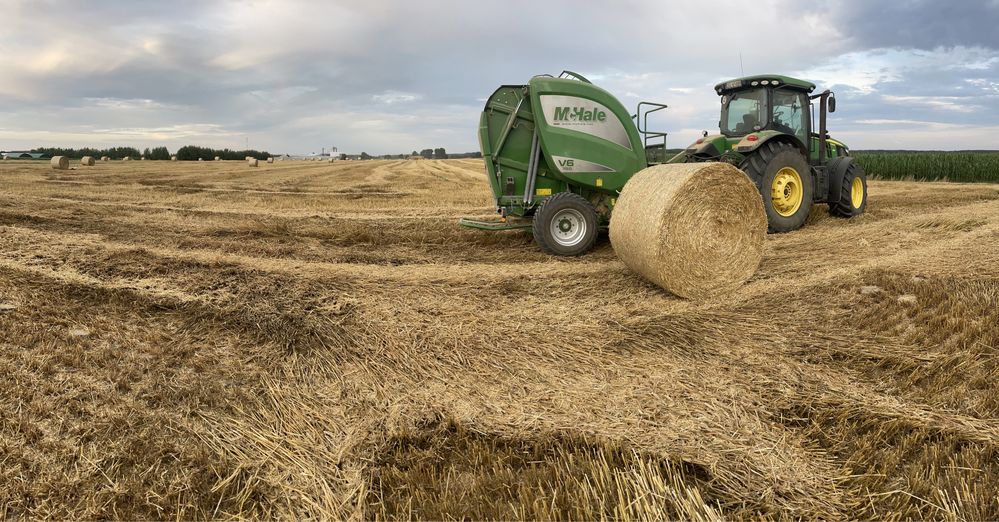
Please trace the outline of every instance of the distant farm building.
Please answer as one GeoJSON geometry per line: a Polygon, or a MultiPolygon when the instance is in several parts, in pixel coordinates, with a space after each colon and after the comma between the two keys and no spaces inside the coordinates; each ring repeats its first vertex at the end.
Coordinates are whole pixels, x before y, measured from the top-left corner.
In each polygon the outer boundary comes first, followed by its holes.
{"type": "Polygon", "coordinates": [[[23,151],[11,151],[7,152],[0,152],[0,156],[1,156],[5,159],[49,159],[50,155],[44,153],[40,153],[23,151]]]}

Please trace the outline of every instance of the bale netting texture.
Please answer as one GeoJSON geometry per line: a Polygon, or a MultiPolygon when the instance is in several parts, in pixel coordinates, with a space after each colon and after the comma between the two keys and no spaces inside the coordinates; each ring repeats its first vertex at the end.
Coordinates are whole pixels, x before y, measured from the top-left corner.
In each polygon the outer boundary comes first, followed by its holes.
{"type": "Polygon", "coordinates": [[[81,165],[86,166],[94,166],[96,162],[94,158],[90,156],[84,156],[81,160],[81,165]]]}
{"type": "Polygon", "coordinates": [[[610,239],[617,256],[632,270],[677,296],[691,299],[706,298],[734,291],[753,275],[760,264],[767,227],[766,217],[759,191],[743,172],[726,163],[692,163],[654,166],[635,174],[621,191],[614,208],[610,224],[610,239]]]}
{"type": "Polygon", "coordinates": [[[61,170],[67,170],[69,167],[69,158],[65,156],[53,156],[50,163],[52,169],[61,170]]]}

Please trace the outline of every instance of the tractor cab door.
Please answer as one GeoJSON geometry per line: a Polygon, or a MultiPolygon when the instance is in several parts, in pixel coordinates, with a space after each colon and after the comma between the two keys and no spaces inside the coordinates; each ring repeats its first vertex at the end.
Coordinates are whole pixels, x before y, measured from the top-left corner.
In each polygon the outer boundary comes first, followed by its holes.
{"type": "Polygon", "coordinates": [[[773,102],[771,129],[796,137],[803,147],[807,147],[809,142],[810,124],[810,114],[809,110],[810,104],[807,94],[789,89],[778,88],[773,91],[772,104],[773,102]]]}

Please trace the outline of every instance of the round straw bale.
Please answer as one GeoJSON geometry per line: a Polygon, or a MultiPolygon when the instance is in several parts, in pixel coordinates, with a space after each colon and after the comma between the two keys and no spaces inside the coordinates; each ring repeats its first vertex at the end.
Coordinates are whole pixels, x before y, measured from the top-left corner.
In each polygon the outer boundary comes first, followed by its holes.
{"type": "Polygon", "coordinates": [[[178,159],[176,155],[172,155],[174,156],[171,156],[170,160],[173,161],[177,161],[178,159]]]}
{"type": "Polygon", "coordinates": [[[84,156],[81,160],[81,165],[86,166],[94,166],[95,164],[95,159],[91,156],[84,156]]]}
{"type": "Polygon", "coordinates": [[[220,156],[215,156],[214,159],[214,161],[219,161],[221,160],[220,156]]]}
{"type": "Polygon", "coordinates": [[[125,156],[127,157],[122,158],[122,161],[131,161],[131,160],[130,156],[125,156]]]}
{"type": "Polygon", "coordinates": [[[145,156],[141,156],[143,157],[140,157],[141,162],[142,161],[146,161],[147,158],[145,156]]]}
{"type": "Polygon", "coordinates": [[[65,156],[53,156],[50,163],[52,169],[59,170],[68,170],[69,166],[69,158],[65,156]]]}
{"type": "Polygon", "coordinates": [[[267,159],[267,163],[272,164],[274,163],[274,158],[272,157],[268,157],[267,159]]]}
{"type": "Polygon", "coordinates": [[[735,290],[755,273],[762,258],[767,222],[760,194],[755,186],[743,172],[726,163],[712,162],[653,166],[634,175],[621,191],[614,208],[610,224],[610,239],[617,256],[631,269],[675,295],[685,298],[705,298],[735,290]]]}
{"type": "Polygon", "coordinates": [[[109,156],[102,156],[101,159],[102,162],[108,162],[110,160],[109,156]]]}
{"type": "Polygon", "coordinates": [[[246,161],[248,161],[248,165],[251,167],[257,167],[258,165],[258,160],[255,158],[250,158],[246,161]]]}

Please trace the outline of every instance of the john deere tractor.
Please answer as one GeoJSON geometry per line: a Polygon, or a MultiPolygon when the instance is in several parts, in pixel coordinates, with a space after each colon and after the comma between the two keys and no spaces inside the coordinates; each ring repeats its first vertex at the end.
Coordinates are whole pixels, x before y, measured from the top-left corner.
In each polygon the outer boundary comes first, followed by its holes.
{"type": "Polygon", "coordinates": [[[867,191],[866,175],[860,165],[854,161],[845,145],[830,138],[826,127],[827,113],[836,112],[835,96],[829,90],[813,95],[815,84],[780,75],[761,75],[741,78],[718,84],[715,89],[721,98],[720,134],[711,135],[707,133],[684,151],[670,159],[669,163],[708,161],[724,161],[734,164],[746,173],[761,192],[771,232],[787,232],[802,227],[814,203],[828,203],[832,214],[842,217],[852,217],[863,213],[866,207],[867,191]],[[818,121],[812,116],[816,100],[818,108],[818,121]]]}
{"type": "Polygon", "coordinates": [[[813,96],[814,84],[778,75],[753,76],[725,82],[715,87],[722,100],[720,134],[704,136],[672,159],[664,159],[666,133],[648,130],[648,115],[667,108],[660,103],[641,102],[632,115],[616,98],[579,75],[566,70],[558,78],[546,75],[533,77],[527,85],[503,85],[490,96],[480,118],[479,141],[500,221],[461,220],[461,225],[487,230],[530,229],[542,250],[553,255],[578,256],[592,248],[599,229],[608,225],[619,192],[633,175],[653,164],[722,161],[736,165],[754,181],[761,192],[771,232],[787,232],[802,226],[814,202],[827,202],[833,215],[848,217],[863,213],[866,205],[866,179],[863,170],[852,160],[846,146],[826,135],[826,115],[835,110],[835,99],[829,90],[813,96]],[[812,115],[816,99],[819,113],[817,126],[812,115]]]}

